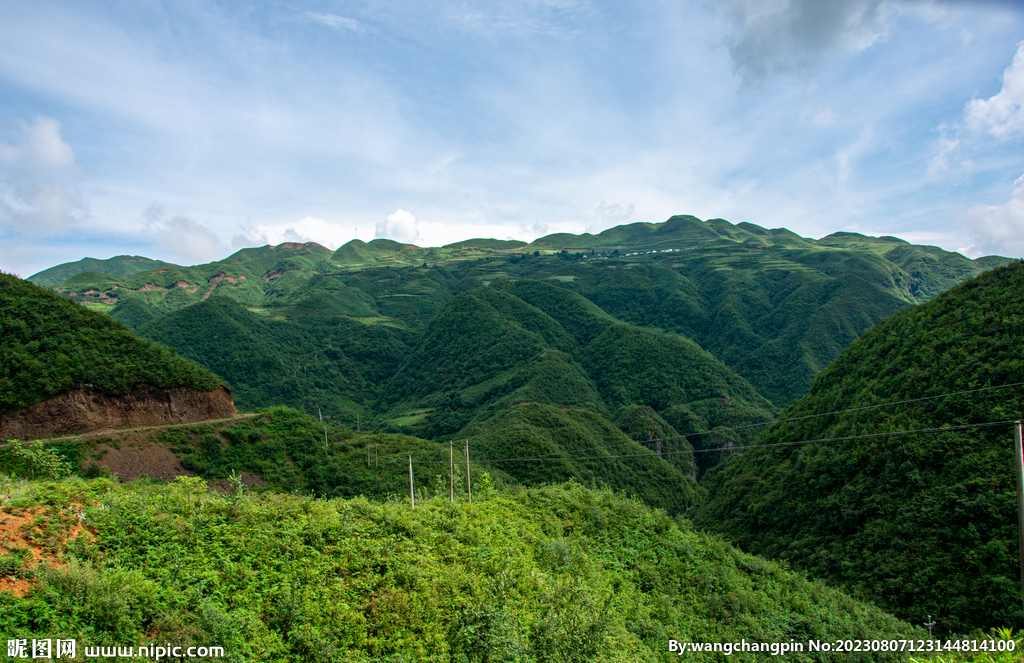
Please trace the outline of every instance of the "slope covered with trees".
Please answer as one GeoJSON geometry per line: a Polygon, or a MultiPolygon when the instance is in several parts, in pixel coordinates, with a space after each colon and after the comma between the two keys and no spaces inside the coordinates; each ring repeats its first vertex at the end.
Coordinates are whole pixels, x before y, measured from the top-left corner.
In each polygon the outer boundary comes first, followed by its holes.
{"type": "Polygon", "coordinates": [[[177,356],[171,349],[138,337],[122,324],[36,285],[7,274],[0,275],[0,411],[22,408],[69,390],[88,386],[109,395],[124,395],[136,384],[144,383],[159,387],[192,387],[205,392],[223,385],[220,379],[196,363],[177,356]]]}
{"type": "Polygon", "coordinates": [[[910,619],[931,614],[945,630],[1002,624],[1020,627],[1020,586],[1011,422],[1024,416],[1024,360],[1019,349],[1024,345],[1024,263],[1015,262],[960,285],[929,302],[901,312],[866,334],[817,377],[809,393],[780,415],[780,420],[758,439],[759,447],[732,457],[704,482],[711,498],[691,514],[699,525],[720,531],[747,550],[786,559],[815,576],[831,580],[910,619]]]}
{"type": "Polygon", "coordinates": [[[619,407],[635,404],[648,405],[661,413],[677,408],[701,409],[708,403],[738,402],[744,404],[756,420],[771,420],[773,408],[743,379],[685,337],[663,334],[620,323],[578,295],[544,282],[524,280],[512,284],[499,278],[488,285],[459,294],[432,321],[417,346],[389,382],[380,406],[396,420],[422,412],[422,421],[410,430],[431,438],[472,434],[471,424],[479,423],[521,402],[534,402],[584,409],[606,417],[619,407]],[[532,304],[514,294],[522,292],[532,304]]]}

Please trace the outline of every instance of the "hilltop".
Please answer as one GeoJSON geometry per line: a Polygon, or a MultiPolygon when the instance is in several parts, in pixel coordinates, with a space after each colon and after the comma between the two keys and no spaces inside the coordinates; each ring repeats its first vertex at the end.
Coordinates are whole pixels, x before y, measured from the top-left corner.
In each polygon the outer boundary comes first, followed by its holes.
{"type": "Polygon", "coordinates": [[[121,277],[127,277],[138,272],[177,267],[173,264],[140,256],[132,256],[123,255],[104,260],[85,258],[75,262],[62,264],[39,272],[26,279],[38,285],[45,287],[51,287],[63,283],[73,276],[83,272],[93,272],[121,277]]]}
{"type": "MultiPolygon", "coordinates": [[[[42,410],[27,421],[21,421],[25,409],[69,392],[79,392],[84,410],[90,410],[90,404],[114,397],[145,399],[150,396],[135,394],[141,386],[166,390],[183,389],[207,393],[224,386],[223,381],[196,363],[179,357],[168,348],[138,337],[122,324],[45,289],[7,274],[0,274],[0,411],[3,423],[0,427],[8,437],[24,429],[38,436],[52,424],[62,431],[75,426],[80,419],[67,411],[77,409],[69,403],[53,407],[71,420],[67,422],[48,422],[52,417],[42,410]]],[[[179,401],[193,398],[184,392],[174,392],[179,401]]],[[[195,407],[206,407],[204,397],[198,397],[195,407]]],[[[228,395],[226,407],[233,411],[228,395]]]]}
{"type": "Polygon", "coordinates": [[[943,629],[963,630],[997,623],[1021,627],[1012,431],[1008,423],[1024,416],[1024,364],[1019,349],[1024,343],[1024,263],[1017,261],[957,286],[927,303],[903,311],[866,333],[816,378],[809,393],[779,415],[779,421],[758,438],[756,448],[734,456],[703,480],[710,499],[691,513],[698,525],[723,533],[746,550],[784,559],[815,576],[830,580],[909,619],[932,614],[943,629]],[[804,440],[822,440],[814,444],[786,446],[804,440]]]}

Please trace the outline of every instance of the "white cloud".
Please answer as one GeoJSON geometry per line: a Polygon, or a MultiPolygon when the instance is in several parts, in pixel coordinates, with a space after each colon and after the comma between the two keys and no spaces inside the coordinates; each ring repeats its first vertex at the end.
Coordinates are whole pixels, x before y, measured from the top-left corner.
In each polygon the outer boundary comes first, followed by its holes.
{"type": "Polygon", "coordinates": [[[162,254],[160,258],[169,257],[170,261],[180,264],[200,264],[222,259],[226,253],[226,248],[214,231],[204,224],[184,215],[176,215],[168,218],[165,206],[154,203],[142,212],[143,223],[152,235],[156,246],[162,254]]]}
{"type": "Polygon", "coordinates": [[[840,149],[836,152],[837,189],[842,187],[850,178],[853,172],[855,162],[870,152],[874,145],[874,132],[872,127],[867,126],[855,141],[840,149]]]}
{"type": "Polygon", "coordinates": [[[929,162],[926,174],[926,178],[928,182],[935,182],[944,174],[950,170],[950,156],[955,154],[961,143],[961,139],[950,137],[950,128],[944,124],[939,126],[940,137],[939,142],[939,153],[934,156],[929,162]]]}
{"type": "Polygon", "coordinates": [[[1021,42],[1011,65],[1004,70],[1002,88],[999,93],[987,99],[974,99],[968,103],[965,109],[967,127],[976,131],[986,131],[1000,139],[1010,138],[1020,133],[1024,133],[1024,62],[1024,42],[1021,42]]]}
{"type": "Polygon", "coordinates": [[[972,258],[987,255],[1001,255],[1009,257],[1024,257],[1024,175],[1015,181],[1010,200],[999,205],[980,205],[971,208],[957,219],[972,245],[959,250],[972,258]]]}
{"type": "Polygon", "coordinates": [[[60,137],[60,123],[52,118],[36,117],[31,124],[19,122],[23,140],[20,144],[12,145],[0,142],[0,164],[3,168],[0,178],[0,226],[13,226],[17,231],[26,235],[49,236],[63,233],[83,220],[87,214],[85,205],[78,194],[76,183],[80,176],[72,148],[60,137]]]}
{"type": "Polygon", "coordinates": [[[813,123],[818,126],[825,127],[830,127],[836,125],[839,120],[838,114],[831,108],[827,108],[814,115],[813,119],[813,123]]]}
{"type": "Polygon", "coordinates": [[[315,242],[332,250],[352,239],[355,233],[354,226],[344,226],[319,218],[308,216],[299,221],[273,225],[265,224],[244,228],[242,233],[235,235],[232,239],[232,247],[236,249],[270,244],[275,245],[285,242],[294,242],[298,243],[315,242]]]}
{"type": "Polygon", "coordinates": [[[721,4],[736,33],[729,41],[729,51],[738,70],[751,77],[759,78],[775,74],[802,71],[817,62],[824,55],[835,52],[860,52],[885,35],[887,6],[883,0],[729,0],[721,4]]]}
{"type": "Polygon", "coordinates": [[[541,223],[535,223],[529,226],[522,224],[516,238],[522,241],[532,242],[540,237],[549,234],[549,228],[547,224],[541,223]]]}
{"type": "Polygon", "coordinates": [[[167,219],[160,230],[156,234],[157,245],[171,255],[175,262],[197,264],[215,261],[225,257],[225,248],[214,231],[208,227],[188,217],[178,215],[167,219]]]}
{"type": "Polygon", "coordinates": [[[256,229],[249,227],[245,227],[241,232],[236,234],[232,237],[231,244],[232,249],[237,251],[244,248],[265,246],[271,243],[266,234],[256,229]]]}
{"type": "Polygon", "coordinates": [[[626,206],[616,203],[609,204],[602,201],[595,209],[593,221],[586,226],[586,232],[595,234],[615,226],[632,223],[635,210],[634,204],[630,203],[626,206]]]}
{"type": "Polygon", "coordinates": [[[389,215],[385,221],[381,221],[376,224],[375,238],[386,238],[409,244],[415,244],[421,241],[416,218],[411,213],[398,208],[395,213],[389,215]]]}
{"type": "Polygon", "coordinates": [[[363,24],[356,20],[331,13],[322,13],[306,12],[302,15],[307,19],[337,30],[346,30],[354,32],[362,32],[365,28],[363,24]]]}

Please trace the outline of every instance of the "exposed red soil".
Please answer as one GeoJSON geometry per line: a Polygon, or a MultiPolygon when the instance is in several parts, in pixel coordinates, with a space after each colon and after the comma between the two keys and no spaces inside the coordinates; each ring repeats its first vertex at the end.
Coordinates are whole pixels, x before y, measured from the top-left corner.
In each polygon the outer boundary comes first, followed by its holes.
{"type": "Polygon", "coordinates": [[[158,424],[191,422],[238,416],[229,390],[222,387],[207,393],[186,387],[164,389],[145,384],[138,384],[127,394],[120,396],[108,396],[92,389],[76,389],[53,397],[30,407],[0,413],[0,439],[34,439],[56,435],[84,432],[107,428],[117,428],[158,424]]]}
{"type": "Polygon", "coordinates": [[[202,296],[201,301],[206,300],[212,293],[219,283],[220,281],[225,280],[232,284],[245,280],[245,276],[241,275],[236,278],[222,273],[211,278],[208,282],[210,286],[209,290],[202,296]]]}
{"type": "Polygon", "coordinates": [[[315,242],[307,242],[303,243],[291,242],[285,242],[273,247],[274,248],[316,248],[329,251],[327,248],[315,242]]]}
{"type": "MultiPolygon", "coordinates": [[[[0,554],[5,554],[17,549],[27,549],[33,559],[23,566],[32,569],[43,563],[56,568],[66,568],[66,564],[58,555],[65,548],[67,543],[86,531],[82,524],[78,522],[66,532],[58,535],[57,540],[45,548],[37,544],[38,537],[42,532],[40,526],[36,524],[37,517],[45,515],[49,511],[46,507],[24,510],[0,507],[0,554]]],[[[24,595],[32,585],[31,581],[11,575],[1,575],[0,580],[0,591],[12,591],[19,597],[24,595]]],[[[74,505],[62,516],[75,518],[81,513],[82,505],[74,505]]],[[[95,540],[94,534],[87,532],[87,536],[95,540]]]]}

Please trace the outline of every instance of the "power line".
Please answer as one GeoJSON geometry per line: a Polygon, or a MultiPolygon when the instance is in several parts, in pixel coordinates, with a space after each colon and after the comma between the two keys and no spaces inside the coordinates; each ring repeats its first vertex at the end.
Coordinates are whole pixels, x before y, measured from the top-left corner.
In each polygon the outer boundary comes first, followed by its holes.
{"type": "MultiPolygon", "coordinates": [[[[569,457],[563,456],[554,458],[547,456],[494,459],[479,459],[474,462],[493,464],[511,462],[530,462],[592,460],[605,460],[690,454],[731,452],[778,447],[804,445],[825,442],[837,442],[868,439],[896,437],[915,434],[943,433],[978,428],[1012,425],[1014,420],[1000,421],[909,430],[815,439],[765,444],[758,444],[715,449],[666,451],[659,456],[656,452],[616,455],[600,455],[569,457]]],[[[448,461],[416,461],[418,465],[440,464],[448,461]]]]}
{"type": "MultiPolygon", "coordinates": [[[[931,400],[951,396],[969,394],[1020,386],[1024,386],[1024,381],[1002,385],[992,386],[884,403],[841,410],[776,420],[769,422],[731,427],[719,427],[713,430],[663,437],[663,441],[689,437],[724,431],[732,431],[761,426],[768,426],[776,424],[881,408],[891,406],[931,400]]],[[[571,460],[575,458],[555,455],[559,454],[573,453],[582,449],[543,454],[549,458],[537,457],[518,459],[501,459],[490,461],[481,460],[477,462],[507,462],[519,460],[571,460]]],[[[805,444],[820,441],[836,441],[850,439],[861,439],[857,436],[846,437],[766,445],[750,445],[742,447],[731,447],[730,450],[739,450],[757,447],[782,446],[797,444],[805,444]]],[[[721,448],[698,450],[663,451],[661,455],[675,455],[689,453],[699,453],[722,452],[721,448]]],[[[579,457],[584,459],[601,458],[623,458],[645,456],[650,454],[632,454],[619,456],[599,456],[579,457]]],[[[964,426],[933,429],[922,429],[899,434],[907,434],[915,432],[961,430],[964,426]]],[[[594,449],[609,449],[641,443],[638,440],[628,443],[590,447],[594,449]]],[[[997,422],[990,424],[981,424],[967,425],[968,428],[1002,424],[1004,422],[997,422]]],[[[439,464],[444,461],[417,461],[421,464],[439,464]]],[[[879,435],[870,435],[867,437],[876,437],[879,435]]]]}
{"type": "MultiPolygon", "coordinates": [[[[834,442],[863,439],[895,437],[913,434],[938,433],[985,427],[1003,426],[1013,424],[1013,420],[999,421],[964,425],[869,434],[787,442],[716,449],[692,450],[681,450],[669,452],[663,452],[661,456],[731,451],[741,451],[751,449],[812,444],[823,442],[834,442]]],[[[504,459],[483,459],[476,462],[483,463],[518,462],[556,460],[604,460],[641,457],[659,457],[655,452],[641,454],[631,454],[612,456],[603,455],[599,456],[568,457],[556,458],[531,457],[504,459]]]]}
{"type": "Polygon", "coordinates": [[[994,390],[1024,385],[1024,381],[1002,385],[985,387],[924,397],[891,402],[836,411],[777,420],[764,424],[753,424],[737,427],[729,430],[737,430],[741,428],[789,422],[834,415],[880,408],[895,405],[899,405],[936,399],[951,396],[982,392],[983,391],[994,390]]]}

